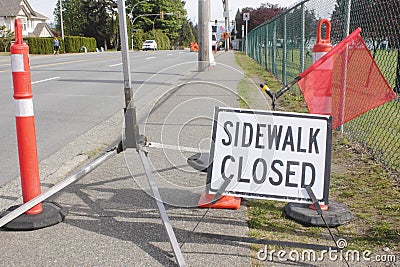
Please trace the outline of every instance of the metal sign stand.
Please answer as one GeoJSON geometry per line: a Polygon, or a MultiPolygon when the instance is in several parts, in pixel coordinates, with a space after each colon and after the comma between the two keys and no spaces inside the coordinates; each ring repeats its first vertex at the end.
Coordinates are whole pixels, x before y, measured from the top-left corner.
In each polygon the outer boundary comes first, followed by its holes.
{"type": "Polygon", "coordinates": [[[135,148],[139,154],[142,163],[146,173],[147,178],[159,211],[162,222],[166,230],[174,255],[179,266],[186,266],[181,250],[170,222],[158,188],[154,179],[150,165],[144,149],[145,141],[145,137],[140,135],[136,117],[136,109],[133,100],[133,92],[131,86],[131,80],[130,65],[128,51],[127,27],[126,22],[126,16],[125,1],[121,0],[118,0],[118,7],[120,30],[122,49],[122,56],[124,75],[124,82],[125,102],[126,106],[125,111],[125,140],[123,140],[123,149],[135,148]]]}

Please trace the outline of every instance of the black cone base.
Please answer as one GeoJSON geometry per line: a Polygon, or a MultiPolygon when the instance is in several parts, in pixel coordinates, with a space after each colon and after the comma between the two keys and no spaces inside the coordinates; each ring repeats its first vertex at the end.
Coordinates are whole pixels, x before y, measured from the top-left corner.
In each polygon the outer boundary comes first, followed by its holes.
{"type": "MultiPolygon", "coordinates": [[[[51,226],[59,223],[63,221],[65,217],[65,215],[62,210],[59,206],[53,203],[47,202],[42,202],[43,211],[39,214],[31,215],[23,214],[13,220],[2,227],[8,230],[21,231],[26,231],[39,229],[51,226]]],[[[3,216],[19,207],[20,206],[12,206],[1,216],[3,216]]]]}
{"type": "MultiPolygon", "coordinates": [[[[284,209],[285,214],[290,218],[306,226],[319,226],[324,227],[325,225],[321,217],[317,212],[317,211],[310,208],[310,204],[294,203],[288,203],[284,209]]],[[[331,227],[336,227],[344,224],[352,220],[352,215],[350,211],[346,207],[344,204],[336,202],[330,202],[328,206],[328,210],[323,212],[323,215],[328,226],[331,227]]]]}

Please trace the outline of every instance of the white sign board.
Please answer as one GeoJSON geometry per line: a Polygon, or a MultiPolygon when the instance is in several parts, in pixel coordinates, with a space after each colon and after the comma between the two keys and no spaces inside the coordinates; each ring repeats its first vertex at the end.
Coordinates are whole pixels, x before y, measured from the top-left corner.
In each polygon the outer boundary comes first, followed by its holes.
{"type": "Polygon", "coordinates": [[[212,138],[212,145],[210,153],[210,164],[207,175],[207,192],[211,194],[217,193],[225,181],[230,181],[223,194],[233,196],[252,198],[272,199],[290,202],[311,203],[311,200],[306,191],[305,187],[309,185],[320,202],[326,204],[328,200],[331,154],[331,117],[323,115],[281,112],[263,111],[217,107],[215,111],[212,138]]]}
{"type": "Polygon", "coordinates": [[[248,13],[243,13],[243,21],[247,21],[250,20],[250,13],[246,12],[248,13]]]}

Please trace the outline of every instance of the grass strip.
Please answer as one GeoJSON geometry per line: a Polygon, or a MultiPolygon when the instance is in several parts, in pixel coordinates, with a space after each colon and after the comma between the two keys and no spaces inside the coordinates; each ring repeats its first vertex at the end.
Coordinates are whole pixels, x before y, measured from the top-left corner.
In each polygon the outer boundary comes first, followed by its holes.
{"type": "MultiPolygon", "coordinates": [[[[398,177],[384,170],[382,166],[374,161],[370,155],[359,144],[352,142],[344,135],[336,131],[333,134],[332,155],[332,163],[330,193],[330,200],[345,203],[352,213],[354,218],[351,222],[333,229],[336,238],[344,238],[348,243],[347,249],[357,250],[361,252],[368,249],[375,253],[395,255],[400,262],[400,189],[398,177]]],[[[317,227],[305,227],[287,218],[282,210],[286,203],[266,200],[251,200],[247,202],[249,221],[249,236],[260,239],[333,246],[333,242],[330,238],[326,229],[317,227]]],[[[242,53],[235,52],[236,62],[243,68],[246,73],[244,80],[252,76],[259,76],[275,92],[283,86],[269,73],[253,60],[242,53]]],[[[308,112],[303,98],[299,93],[289,92],[281,97],[277,103],[277,110],[296,112],[308,112]]],[[[255,90],[243,80],[239,85],[238,92],[245,102],[249,94],[248,90],[255,90]]],[[[261,263],[256,259],[256,252],[264,248],[259,245],[252,245],[253,255],[252,265],[257,266],[261,263]]],[[[282,249],[291,250],[286,247],[272,244],[269,249],[282,249]]]]}

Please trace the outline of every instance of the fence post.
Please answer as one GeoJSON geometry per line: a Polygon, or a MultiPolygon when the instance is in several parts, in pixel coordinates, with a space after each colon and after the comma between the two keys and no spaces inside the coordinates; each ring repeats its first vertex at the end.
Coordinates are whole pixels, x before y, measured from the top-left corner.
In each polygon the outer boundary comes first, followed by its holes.
{"type": "Polygon", "coordinates": [[[286,13],[283,17],[283,43],[282,62],[282,80],[283,84],[287,84],[287,79],[286,75],[287,71],[286,71],[287,47],[287,15],[286,13]]]}
{"type": "Polygon", "coordinates": [[[267,47],[266,49],[265,34],[266,36],[265,28],[266,26],[264,25],[261,30],[262,34],[262,40],[263,46],[263,50],[262,50],[263,52],[261,56],[262,56],[263,65],[265,68],[266,64],[265,57],[266,51],[267,47]]]}
{"type": "Polygon", "coordinates": [[[272,73],[276,76],[277,76],[276,63],[276,31],[276,19],[273,23],[273,32],[272,49],[272,73]]]}
{"type": "Polygon", "coordinates": [[[397,61],[396,78],[394,91],[395,91],[398,96],[400,93],[400,46],[398,49],[397,61]]]}
{"type": "Polygon", "coordinates": [[[263,50],[262,43],[262,32],[261,27],[258,31],[258,42],[259,50],[258,57],[260,66],[261,65],[263,64],[262,59],[262,48],[263,50]]]}
{"type": "Polygon", "coordinates": [[[256,47],[255,54],[255,58],[258,64],[260,64],[259,57],[259,33],[258,28],[255,32],[255,49],[256,47]]]}
{"type": "Polygon", "coordinates": [[[305,11],[304,4],[305,3],[301,4],[301,34],[300,53],[300,72],[303,72],[305,67],[304,63],[305,59],[304,57],[305,43],[305,11]]]}
{"type": "MultiPolygon", "coordinates": [[[[345,21],[344,34],[343,38],[344,38],[349,35],[350,28],[351,10],[351,0],[349,0],[346,2],[345,21]]],[[[338,128],[338,129],[342,134],[344,131],[344,126],[342,125],[341,124],[338,128]]],[[[342,104],[344,104],[343,102],[342,104]]],[[[347,69],[347,66],[346,67],[347,69]]]]}
{"type": "Polygon", "coordinates": [[[343,38],[344,38],[349,35],[350,27],[351,11],[351,0],[348,0],[346,3],[345,24],[344,30],[344,34],[343,38]]]}
{"type": "Polygon", "coordinates": [[[265,28],[265,67],[267,71],[268,69],[269,58],[268,60],[269,53],[269,46],[268,41],[269,31],[268,33],[269,29],[269,25],[267,23],[265,26],[266,30],[265,28]]]}

